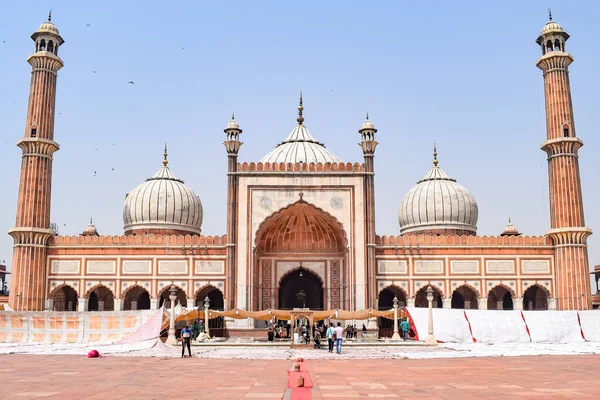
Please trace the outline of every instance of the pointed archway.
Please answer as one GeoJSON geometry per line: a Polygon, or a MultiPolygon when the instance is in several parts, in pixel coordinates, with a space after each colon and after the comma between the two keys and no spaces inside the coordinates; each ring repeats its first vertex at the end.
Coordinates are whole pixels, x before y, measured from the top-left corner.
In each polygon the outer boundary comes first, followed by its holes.
{"type": "Polygon", "coordinates": [[[319,276],[307,269],[303,268],[298,268],[288,273],[281,278],[278,287],[278,294],[279,298],[278,309],[308,308],[312,310],[324,310],[324,302],[323,283],[319,276]]]}
{"type": "Polygon", "coordinates": [[[498,285],[491,289],[488,294],[488,302],[487,306],[488,310],[513,310],[514,308],[513,302],[514,292],[506,286],[502,285],[498,285]]]}
{"type": "Polygon", "coordinates": [[[347,237],[342,225],[335,217],[302,199],[274,213],[263,221],[256,232],[252,279],[251,308],[255,310],[274,308],[293,307],[298,302],[293,299],[298,293],[289,292],[303,290],[310,296],[310,307],[350,309],[350,288],[347,270],[347,237]],[[304,261],[306,266],[311,262],[314,267],[304,269],[305,276],[301,277],[299,272],[291,273],[301,266],[304,261]]]}
{"type": "Polygon", "coordinates": [[[54,289],[49,297],[53,302],[53,311],[77,311],[78,303],[78,295],[74,288],[70,286],[65,284],[54,289]]]}

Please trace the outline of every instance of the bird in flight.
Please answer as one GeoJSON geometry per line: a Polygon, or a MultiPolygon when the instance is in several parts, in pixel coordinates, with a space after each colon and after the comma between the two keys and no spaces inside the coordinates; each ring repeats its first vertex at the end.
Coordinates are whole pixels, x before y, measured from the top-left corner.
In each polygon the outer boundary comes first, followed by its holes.
{"type": "Polygon", "coordinates": [[[90,24],[86,24],[86,27],[90,27],[92,25],[90,24]]]}
{"type": "Polygon", "coordinates": [[[97,172],[95,170],[94,172],[94,176],[96,176],[97,172]]]}
{"type": "Polygon", "coordinates": [[[93,71],[93,73],[97,73],[97,71],[93,71]]]}
{"type": "Polygon", "coordinates": [[[132,81],[127,82],[130,84],[136,84],[132,81]]]}

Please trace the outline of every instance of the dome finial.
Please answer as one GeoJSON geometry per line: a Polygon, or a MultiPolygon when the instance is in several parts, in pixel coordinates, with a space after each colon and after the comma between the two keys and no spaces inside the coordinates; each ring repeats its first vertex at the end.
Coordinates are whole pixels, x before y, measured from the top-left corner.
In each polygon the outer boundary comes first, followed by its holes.
{"type": "Polygon", "coordinates": [[[164,156],[163,165],[166,167],[168,164],[168,158],[167,147],[167,143],[165,142],[164,152],[164,156]]]}
{"type": "Polygon", "coordinates": [[[438,163],[437,157],[438,153],[437,152],[436,144],[434,141],[434,148],[433,157],[434,155],[433,165],[437,167],[438,163]]]}
{"type": "Polygon", "coordinates": [[[235,115],[233,111],[232,113],[232,121],[236,120],[235,119],[235,115]]]}
{"type": "Polygon", "coordinates": [[[90,218],[90,225],[94,224],[93,223],[93,220],[91,216],[90,218]]]}
{"type": "Polygon", "coordinates": [[[51,22],[52,15],[51,12],[52,14],[52,9],[50,8],[48,16],[48,22],[51,22]]]}
{"type": "Polygon", "coordinates": [[[301,124],[304,122],[303,113],[303,101],[302,90],[300,93],[300,97],[298,109],[298,116],[297,121],[300,125],[301,124]]]}
{"type": "Polygon", "coordinates": [[[552,12],[550,7],[548,9],[549,15],[549,19],[551,22],[553,18],[552,16],[552,12]]]}
{"type": "Polygon", "coordinates": [[[369,114],[370,113],[366,112],[366,120],[369,120],[369,114]]]}

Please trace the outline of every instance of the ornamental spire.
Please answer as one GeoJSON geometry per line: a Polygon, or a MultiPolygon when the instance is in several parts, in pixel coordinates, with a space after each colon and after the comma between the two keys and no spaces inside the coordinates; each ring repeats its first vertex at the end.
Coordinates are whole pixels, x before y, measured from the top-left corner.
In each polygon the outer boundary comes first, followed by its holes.
{"type": "Polygon", "coordinates": [[[550,7],[548,9],[549,15],[549,19],[551,22],[553,18],[552,16],[552,12],[550,7]]]}
{"type": "Polygon", "coordinates": [[[437,155],[438,155],[435,141],[434,143],[434,148],[433,157],[434,155],[433,164],[436,168],[438,165],[437,155]]]}
{"type": "Polygon", "coordinates": [[[303,111],[303,101],[302,90],[300,93],[300,97],[298,109],[298,116],[297,121],[300,125],[301,124],[304,122],[303,111]]]}
{"type": "Polygon", "coordinates": [[[167,143],[165,142],[164,152],[164,156],[163,165],[166,167],[168,164],[168,158],[167,147],[167,143]]]}
{"type": "Polygon", "coordinates": [[[52,15],[51,12],[52,14],[52,9],[50,8],[48,16],[48,22],[51,22],[52,15]]]}

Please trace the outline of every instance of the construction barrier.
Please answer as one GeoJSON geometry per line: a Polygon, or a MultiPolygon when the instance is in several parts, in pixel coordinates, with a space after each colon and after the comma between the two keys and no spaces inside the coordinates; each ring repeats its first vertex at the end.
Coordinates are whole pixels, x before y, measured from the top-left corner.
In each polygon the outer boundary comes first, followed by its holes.
{"type": "Polygon", "coordinates": [[[11,343],[35,344],[64,343],[114,343],[124,340],[140,330],[153,316],[158,322],[158,332],[141,332],[138,337],[158,336],[164,315],[163,309],[155,310],[124,311],[116,312],[20,312],[0,311],[0,342],[11,343]]]}

